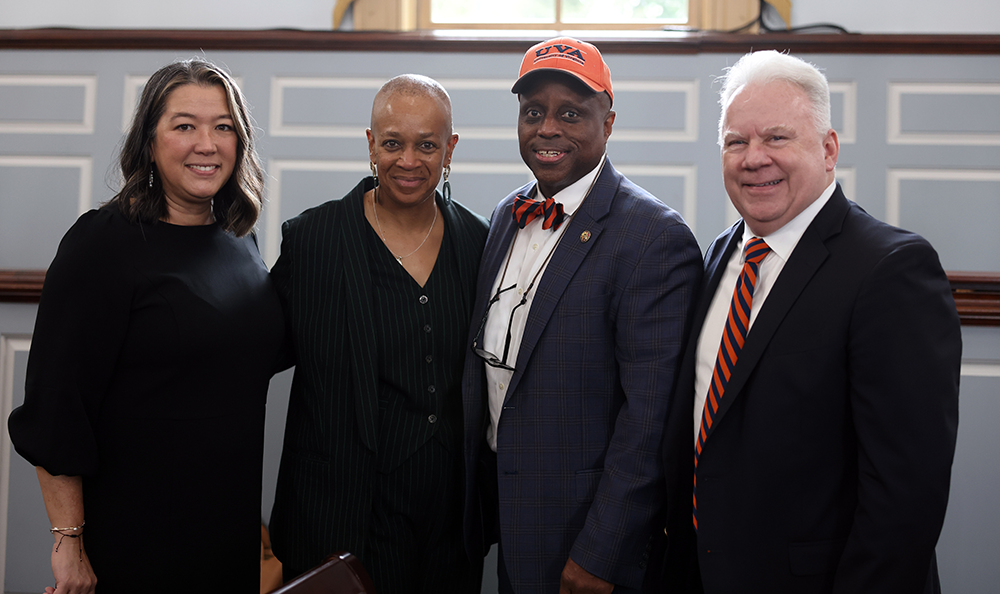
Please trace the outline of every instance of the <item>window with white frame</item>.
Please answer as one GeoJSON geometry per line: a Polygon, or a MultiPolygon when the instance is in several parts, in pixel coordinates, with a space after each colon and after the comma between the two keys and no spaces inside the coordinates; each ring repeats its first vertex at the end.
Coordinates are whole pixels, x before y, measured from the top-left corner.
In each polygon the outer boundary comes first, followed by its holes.
{"type": "Polygon", "coordinates": [[[700,0],[504,0],[500,2],[477,0],[419,0],[418,15],[419,27],[425,29],[476,29],[483,28],[552,29],[556,30],[577,29],[658,29],[671,26],[690,26],[696,11],[694,5],[700,0]]]}

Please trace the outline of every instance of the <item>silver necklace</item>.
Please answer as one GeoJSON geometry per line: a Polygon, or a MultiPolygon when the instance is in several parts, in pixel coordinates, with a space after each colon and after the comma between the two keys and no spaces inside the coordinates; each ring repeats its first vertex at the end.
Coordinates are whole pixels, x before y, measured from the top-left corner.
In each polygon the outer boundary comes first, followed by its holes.
{"type": "Polygon", "coordinates": [[[388,245],[378,217],[376,203],[377,205],[377,186],[373,192],[373,211],[380,237],[386,247],[401,266],[403,259],[411,256],[420,250],[430,236],[436,222],[438,209],[435,202],[434,214],[431,225],[421,243],[412,251],[408,254],[401,256],[395,254],[388,245]]]}

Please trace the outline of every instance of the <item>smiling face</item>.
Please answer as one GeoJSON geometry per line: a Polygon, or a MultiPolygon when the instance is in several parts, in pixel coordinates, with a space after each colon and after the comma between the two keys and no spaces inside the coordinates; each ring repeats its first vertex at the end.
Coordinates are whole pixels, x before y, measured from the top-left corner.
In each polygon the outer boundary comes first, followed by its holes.
{"type": "Polygon", "coordinates": [[[152,158],[164,190],[168,212],[198,212],[211,207],[212,198],[228,180],[234,170],[237,152],[237,136],[222,87],[188,84],[176,88],[167,99],[163,115],[159,119],[151,146],[152,158]]]}
{"type": "Polygon", "coordinates": [[[725,109],[722,127],[722,168],[726,188],[732,202],[754,235],[765,236],[777,231],[815,201],[834,180],[839,144],[835,130],[818,131],[805,92],[799,87],[783,80],[763,84],[752,84],[739,90],[725,109]]]}
{"type": "Polygon", "coordinates": [[[377,165],[379,185],[378,201],[388,200],[400,205],[412,205],[421,203],[432,196],[446,165],[450,164],[453,150],[458,141],[458,135],[451,133],[447,111],[440,99],[426,94],[397,92],[378,101],[373,109],[372,126],[367,132],[371,160],[377,165]]]}
{"type": "Polygon", "coordinates": [[[538,181],[539,188],[544,196],[550,197],[579,180],[597,166],[605,152],[606,142],[612,131],[615,114],[610,108],[610,98],[604,93],[595,93],[563,75],[538,74],[533,82],[523,90],[519,97],[518,133],[521,156],[538,181]]]}

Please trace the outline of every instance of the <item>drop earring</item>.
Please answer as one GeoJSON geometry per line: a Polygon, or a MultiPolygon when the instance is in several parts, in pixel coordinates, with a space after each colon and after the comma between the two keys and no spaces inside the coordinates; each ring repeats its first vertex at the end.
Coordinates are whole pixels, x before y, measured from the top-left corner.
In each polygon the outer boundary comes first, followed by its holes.
{"type": "Polygon", "coordinates": [[[374,179],[374,187],[378,187],[379,183],[376,164],[374,162],[370,162],[370,168],[372,176],[374,179]]]}
{"type": "Polygon", "coordinates": [[[451,169],[450,164],[445,166],[443,173],[443,177],[444,181],[442,189],[442,194],[445,202],[449,202],[451,195],[451,186],[449,180],[450,173],[451,169]]]}
{"type": "Polygon", "coordinates": [[[153,188],[154,182],[153,166],[151,164],[150,168],[148,184],[149,188],[153,188]]]}

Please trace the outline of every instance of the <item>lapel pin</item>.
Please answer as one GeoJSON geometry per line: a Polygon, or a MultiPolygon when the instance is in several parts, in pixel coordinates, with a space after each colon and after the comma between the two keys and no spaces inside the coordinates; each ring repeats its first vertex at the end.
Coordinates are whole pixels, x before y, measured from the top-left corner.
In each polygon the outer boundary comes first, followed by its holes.
{"type": "Polygon", "coordinates": [[[591,232],[588,230],[586,230],[581,233],[580,238],[581,243],[585,243],[588,242],[591,237],[591,232]]]}

